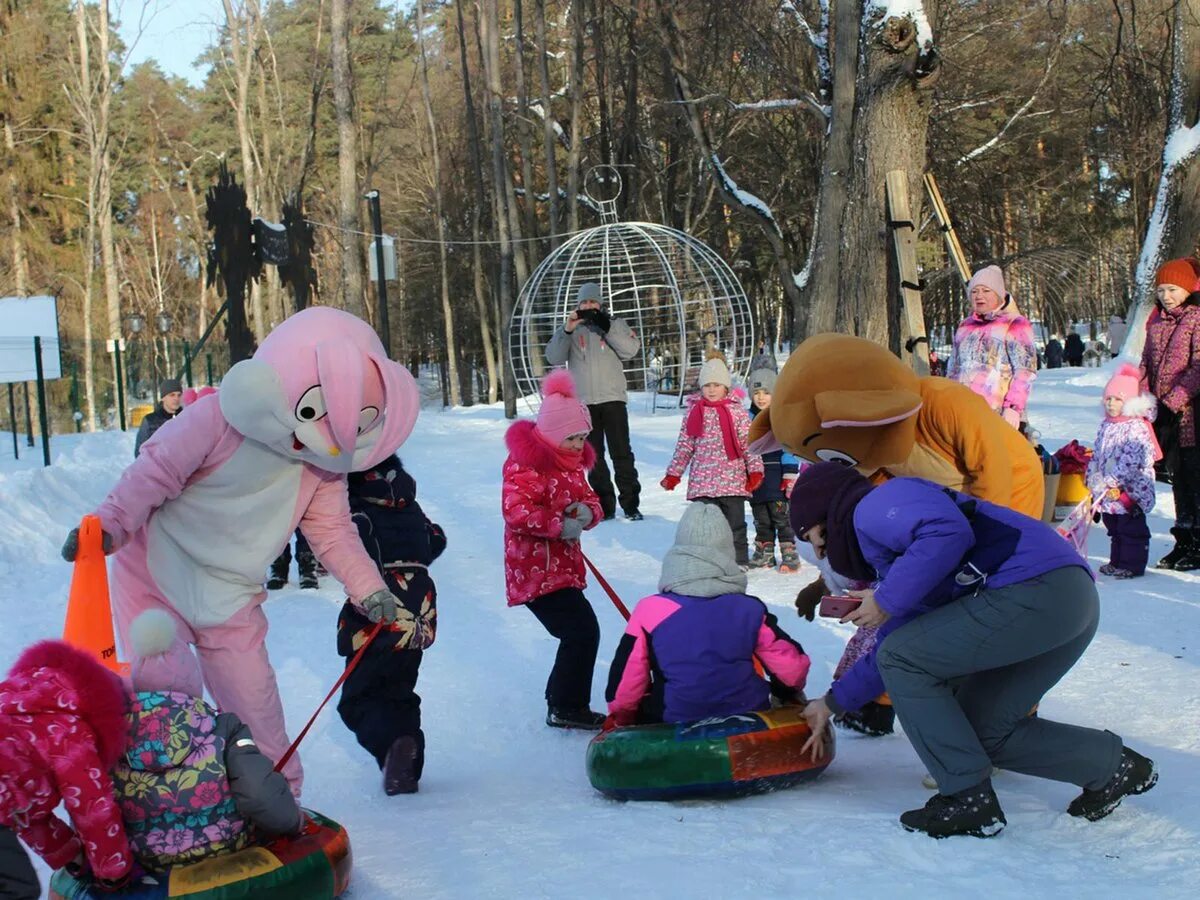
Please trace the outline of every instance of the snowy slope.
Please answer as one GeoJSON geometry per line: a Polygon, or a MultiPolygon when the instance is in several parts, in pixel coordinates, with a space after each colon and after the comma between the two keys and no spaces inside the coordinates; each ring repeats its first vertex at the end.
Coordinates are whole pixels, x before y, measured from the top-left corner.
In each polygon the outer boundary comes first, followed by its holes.
{"type": "MultiPolygon", "coordinates": [[[[498,502],[505,422],[495,407],[425,412],[402,454],[418,480],[422,504],[448,531],[450,549],[432,569],[439,587],[440,639],[426,655],[420,682],[429,751],[420,794],[387,799],[374,765],[328,708],[305,743],[306,803],[345,822],[355,850],[354,898],[722,897],[857,896],[1046,896],[1058,891],[1088,896],[1192,896],[1200,873],[1200,752],[1197,662],[1200,658],[1200,577],[1156,572],[1137,582],[1102,583],[1103,622],[1087,655],[1042,704],[1042,715],[1113,729],[1160,764],[1161,786],[1100,823],[1080,822],[1063,811],[1077,789],[1004,772],[995,782],[1010,825],[999,839],[935,841],[902,832],[895,817],[926,800],[919,762],[901,734],[873,740],[840,733],[837,760],[820,781],[776,794],[725,802],[616,803],[593,793],[582,770],[587,736],[545,728],[542,689],[555,647],[530,613],[504,606],[498,502]]],[[[55,439],[53,468],[42,470],[35,459],[0,463],[0,666],[7,667],[27,642],[60,632],[70,571],[56,556],[65,531],[100,500],[132,454],[132,435],[108,434],[55,439]]],[[[585,549],[629,605],[655,588],[658,565],[683,507],[682,489],[670,495],[657,488],[680,424],[677,412],[651,415],[641,397],[630,404],[647,521],[605,523],[585,536],[585,549]]],[[[329,579],[319,592],[280,591],[268,602],[270,645],[292,730],[300,727],[340,671],[333,638],[340,591],[329,579]]],[[[1032,417],[1051,449],[1073,437],[1094,440],[1102,372],[1078,370],[1044,372],[1035,387],[1032,417]]],[[[797,620],[790,600],[813,572],[790,576],[753,572],[750,584],[815,659],[809,693],[823,691],[851,629],[833,622],[797,620]]],[[[623,622],[599,589],[590,587],[604,634],[593,694],[598,705],[623,622]]],[[[1169,490],[1160,490],[1151,558],[1166,551],[1172,506],[1169,490]]],[[[1094,529],[1090,549],[1094,566],[1107,561],[1104,530],[1094,529]]]]}

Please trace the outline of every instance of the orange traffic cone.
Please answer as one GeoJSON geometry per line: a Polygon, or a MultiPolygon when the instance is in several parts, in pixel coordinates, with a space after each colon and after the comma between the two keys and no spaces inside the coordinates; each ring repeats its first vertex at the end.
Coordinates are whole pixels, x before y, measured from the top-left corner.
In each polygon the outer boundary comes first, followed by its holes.
{"type": "Polygon", "coordinates": [[[124,674],[129,666],[118,661],[115,642],[106,564],[103,548],[103,534],[99,517],[90,515],[83,518],[78,534],[78,548],[71,585],[63,634],[64,641],[95,656],[104,665],[118,674],[124,674]]]}

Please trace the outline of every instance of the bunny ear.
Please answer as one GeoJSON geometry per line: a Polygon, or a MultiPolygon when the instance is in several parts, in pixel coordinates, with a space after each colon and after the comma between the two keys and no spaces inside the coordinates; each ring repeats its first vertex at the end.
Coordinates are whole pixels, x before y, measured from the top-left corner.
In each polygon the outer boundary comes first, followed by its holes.
{"type": "Polygon", "coordinates": [[[377,369],[384,388],[385,408],[382,424],[373,432],[376,436],[364,460],[356,462],[355,469],[371,468],[395,452],[411,433],[420,410],[419,392],[415,381],[407,368],[378,354],[368,353],[367,358],[377,369]]]}
{"type": "Polygon", "coordinates": [[[364,375],[363,371],[364,361],[361,350],[351,341],[344,337],[319,342],[315,347],[319,382],[325,401],[330,431],[336,445],[343,453],[353,454],[357,443],[359,416],[362,405],[364,375]]]}

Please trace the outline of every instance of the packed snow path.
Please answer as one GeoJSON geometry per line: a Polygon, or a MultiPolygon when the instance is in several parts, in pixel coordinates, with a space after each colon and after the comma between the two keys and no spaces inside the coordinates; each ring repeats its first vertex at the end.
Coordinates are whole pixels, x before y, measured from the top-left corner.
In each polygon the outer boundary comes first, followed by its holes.
{"type": "MultiPolygon", "coordinates": [[[[374,762],[359,748],[330,705],[304,743],[305,804],[341,820],[350,832],[356,862],[350,898],[769,897],[841,894],[845,896],[1193,896],[1200,879],[1200,672],[1200,577],[1158,571],[1131,583],[1101,579],[1103,615],[1099,633],[1084,658],[1042,704],[1042,715],[1112,729],[1160,765],[1160,786],[1093,825],[1063,812],[1078,789],[1003,772],[994,783],[1010,824],[999,839],[934,841],[900,830],[897,814],[926,801],[920,763],[902,735],[871,739],[840,732],[837,760],[820,780],[792,790],[733,801],[618,804],[591,790],[583,766],[587,735],[547,729],[542,691],[555,646],[529,612],[504,606],[499,488],[505,421],[496,407],[424,412],[401,455],[417,480],[422,506],[448,532],[449,550],[432,568],[439,590],[440,635],[423,662],[419,683],[429,755],[419,795],[385,798],[374,762]]],[[[65,532],[100,501],[132,456],[133,434],[107,433],[54,439],[52,468],[40,469],[40,451],[0,462],[0,665],[6,670],[26,643],[60,634],[71,570],[57,555],[65,532]]],[[[649,414],[644,396],[630,402],[634,448],[644,489],[644,523],[606,522],[584,536],[586,550],[628,605],[655,589],[661,557],[684,505],[683,490],[668,494],[657,487],[679,430],[679,413],[649,414]]],[[[276,591],[265,608],[271,621],[269,646],[294,734],[341,671],[333,633],[342,595],[332,578],[318,592],[276,591]]],[[[1051,450],[1073,437],[1091,443],[1098,423],[1102,372],[1071,369],[1042,372],[1034,388],[1031,418],[1051,450]]],[[[826,620],[808,623],[795,617],[791,599],[815,574],[810,566],[798,575],[752,572],[749,589],[769,603],[815,661],[808,692],[824,691],[851,628],[826,620]]],[[[592,698],[600,709],[609,661],[624,625],[606,597],[594,584],[587,589],[604,631],[592,698]]],[[[1152,520],[1152,561],[1168,548],[1172,509],[1170,489],[1161,486],[1152,520]]],[[[1094,568],[1107,560],[1108,538],[1098,526],[1089,545],[1094,568]]],[[[0,435],[0,452],[8,454],[8,435],[0,435]]]]}

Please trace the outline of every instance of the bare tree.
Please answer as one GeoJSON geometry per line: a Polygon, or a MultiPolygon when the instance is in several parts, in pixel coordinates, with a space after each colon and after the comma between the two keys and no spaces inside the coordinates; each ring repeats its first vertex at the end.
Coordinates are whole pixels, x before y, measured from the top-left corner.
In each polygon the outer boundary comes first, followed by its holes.
{"type": "Polygon", "coordinates": [[[360,217],[360,193],[357,176],[358,146],[354,118],[353,79],[350,60],[349,40],[350,0],[331,0],[331,36],[335,115],[338,129],[339,225],[341,229],[343,303],[347,311],[364,318],[367,313],[365,299],[362,260],[359,248],[360,217]]]}

